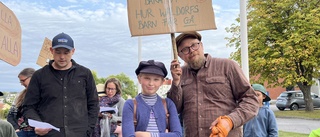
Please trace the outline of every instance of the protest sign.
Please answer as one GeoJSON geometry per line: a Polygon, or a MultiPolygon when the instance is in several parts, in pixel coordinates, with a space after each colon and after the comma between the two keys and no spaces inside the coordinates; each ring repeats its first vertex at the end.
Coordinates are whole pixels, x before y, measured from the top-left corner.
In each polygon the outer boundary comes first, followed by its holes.
{"type": "Polygon", "coordinates": [[[171,34],[173,53],[174,59],[178,58],[176,46],[174,33],[179,32],[196,31],[203,30],[216,29],[214,13],[211,0],[127,0],[129,28],[132,36],[139,36],[159,34],[171,34]]]}
{"type": "Polygon", "coordinates": [[[21,57],[21,27],[19,22],[17,18],[13,12],[1,2],[0,3],[0,59],[14,66],[18,65],[20,63],[21,57]]]}
{"type": "Polygon", "coordinates": [[[50,48],[52,44],[51,40],[47,38],[45,38],[43,44],[42,48],[38,57],[38,59],[36,63],[37,64],[42,67],[48,64],[48,61],[53,59],[53,55],[51,53],[50,48]]]}
{"type": "Polygon", "coordinates": [[[132,36],[139,36],[157,34],[167,34],[179,32],[194,31],[201,30],[216,29],[215,20],[212,4],[212,0],[127,0],[128,6],[128,18],[130,30],[132,36]]]}

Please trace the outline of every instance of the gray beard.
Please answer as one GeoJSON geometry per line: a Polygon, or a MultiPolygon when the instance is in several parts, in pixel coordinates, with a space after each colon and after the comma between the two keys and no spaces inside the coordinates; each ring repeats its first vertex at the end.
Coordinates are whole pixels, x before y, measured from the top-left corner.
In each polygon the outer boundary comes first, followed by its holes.
{"type": "Polygon", "coordinates": [[[198,58],[200,59],[193,62],[189,62],[187,63],[191,69],[197,70],[201,68],[203,66],[204,66],[205,61],[205,57],[204,56],[200,58],[198,58]]]}

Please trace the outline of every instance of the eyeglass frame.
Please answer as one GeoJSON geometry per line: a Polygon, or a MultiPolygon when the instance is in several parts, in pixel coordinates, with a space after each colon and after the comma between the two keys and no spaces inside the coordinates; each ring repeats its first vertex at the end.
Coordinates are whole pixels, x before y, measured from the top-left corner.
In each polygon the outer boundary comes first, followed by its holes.
{"type": "Polygon", "coordinates": [[[106,88],[106,91],[116,91],[118,89],[114,88],[106,88]]]}
{"type": "Polygon", "coordinates": [[[191,46],[185,47],[179,51],[185,55],[188,55],[191,51],[191,49],[195,51],[197,51],[200,47],[201,42],[199,42],[191,44],[191,46]],[[184,52],[186,48],[188,52],[186,53],[183,52],[184,49],[184,52]],[[194,46],[198,45],[198,48],[195,49],[194,47],[196,47],[194,46]]]}
{"type": "Polygon", "coordinates": [[[26,77],[25,79],[21,80],[20,79],[20,83],[24,83],[26,80],[30,78],[31,77],[26,77]]]}

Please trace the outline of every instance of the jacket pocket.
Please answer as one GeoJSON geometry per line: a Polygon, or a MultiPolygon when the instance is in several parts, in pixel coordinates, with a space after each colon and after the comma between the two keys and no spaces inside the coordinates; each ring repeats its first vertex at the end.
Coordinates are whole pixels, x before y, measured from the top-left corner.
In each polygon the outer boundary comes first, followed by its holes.
{"type": "Polygon", "coordinates": [[[185,79],[187,80],[183,80],[181,83],[181,87],[184,87],[190,85],[193,81],[193,79],[185,79]]]}
{"type": "Polygon", "coordinates": [[[206,77],[206,82],[209,84],[222,84],[226,82],[226,78],[224,77],[208,77],[207,79],[206,77]]]}

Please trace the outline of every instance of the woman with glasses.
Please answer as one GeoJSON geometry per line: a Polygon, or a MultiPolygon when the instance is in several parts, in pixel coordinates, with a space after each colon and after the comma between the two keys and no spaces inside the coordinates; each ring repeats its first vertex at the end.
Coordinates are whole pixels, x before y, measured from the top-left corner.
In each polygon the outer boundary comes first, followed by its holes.
{"type": "Polygon", "coordinates": [[[29,84],[31,78],[35,71],[35,69],[31,68],[25,68],[18,74],[18,78],[22,86],[26,87],[25,88],[16,98],[16,99],[12,105],[7,117],[7,121],[11,123],[13,126],[18,136],[19,137],[37,137],[37,135],[35,133],[34,128],[29,126],[27,122],[27,119],[23,117],[22,112],[22,104],[24,100],[25,96],[27,92],[27,88],[29,84]]]}
{"type": "MultiPolygon", "coordinates": [[[[107,124],[111,124],[103,127],[110,127],[110,137],[116,137],[116,136],[121,137],[122,137],[121,133],[122,133],[121,123],[122,119],[122,111],[125,100],[121,97],[122,88],[119,80],[115,78],[111,78],[106,81],[104,85],[104,89],[106,96],[100,97],[100,99],[99,103],[100,107],[112,107],[117,109],[118,111],[114,113],[115,112],[103,112],[99,113],[99,117],[96,126],[92,135],[92,137],[104,137],[106,136],[105,135],[100,134],[105,132],[100,130],[102,129],[103,124],[107,124]],[[107,118],[109,122],[107,123],[103,123],[105,118],[107,118]]],[[[105,137],[108,137],[109,137],[108,135],[105,137]]]]}

